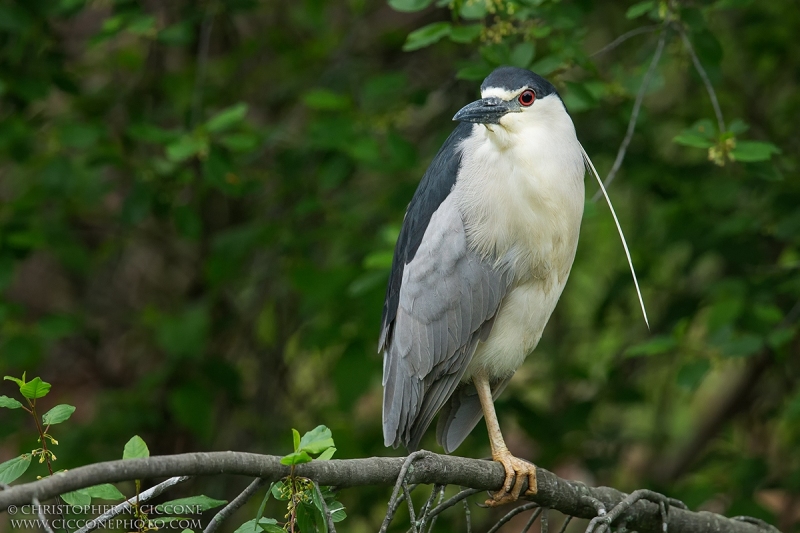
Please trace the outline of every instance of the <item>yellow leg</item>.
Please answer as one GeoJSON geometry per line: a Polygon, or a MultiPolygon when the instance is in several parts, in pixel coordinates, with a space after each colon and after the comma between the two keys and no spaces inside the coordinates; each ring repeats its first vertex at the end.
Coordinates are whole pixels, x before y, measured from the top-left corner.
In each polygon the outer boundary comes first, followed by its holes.
{"type": "Polygon", "coordinates": [[[504,441],[495,412],[489,380],[485,373],[481,372],[472,379],[478,393],[487,427],[492,453],[493,460],[499,462],[503,465],[506,474],[503,489],[493,494],[486,504],[490,506],[495,506],[516,501],[520,496],[524,480],[528,479],[528,489],[524,495],[534,495],[537,491],[536,470],[533,464],[513,456],[508,449],[504,441]]]}

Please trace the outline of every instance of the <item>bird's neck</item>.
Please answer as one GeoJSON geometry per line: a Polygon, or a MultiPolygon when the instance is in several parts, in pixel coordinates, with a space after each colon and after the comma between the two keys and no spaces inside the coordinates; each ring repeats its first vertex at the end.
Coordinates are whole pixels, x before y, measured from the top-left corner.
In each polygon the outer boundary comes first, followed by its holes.
{"type": "Polygon", "coordinates": [[[542,272],[554,269],[568,272],[576,248],[584,200],[584,169],[580,147],[570,121],[569,128],[546,129],[534,126],[526,128],[521,132],[495,126],[493,132],[477,125],[473,134],[463,141],[462,164],[454,191],[465,225],[470,246],[483,256],[510,266],[521,275],[540,276],[542,272]]]}

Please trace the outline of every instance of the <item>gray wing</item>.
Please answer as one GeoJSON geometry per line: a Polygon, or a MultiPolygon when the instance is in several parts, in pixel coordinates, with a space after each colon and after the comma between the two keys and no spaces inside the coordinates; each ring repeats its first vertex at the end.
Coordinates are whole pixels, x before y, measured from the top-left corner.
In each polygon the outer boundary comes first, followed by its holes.
{"type": "Polygon", "coordinates": [[[456,204],[451,193],[432,215],[414,259],[404,266],[396,316],[384,334],[384,375],[383,424],[385,445],[397,447],[401,443],[414,450],[436,413],[449,398],[458,385],[479,341],[486,338],[496,312],[508,285],[506,273],[468,249],[464,225],[456,204]]]}

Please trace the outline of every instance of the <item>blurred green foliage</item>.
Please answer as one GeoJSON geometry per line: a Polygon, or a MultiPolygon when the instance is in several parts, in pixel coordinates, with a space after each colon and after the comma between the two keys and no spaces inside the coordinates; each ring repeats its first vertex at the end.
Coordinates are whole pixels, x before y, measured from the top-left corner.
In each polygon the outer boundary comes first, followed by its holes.
{"type": "MultiPolygon", "coordinates": [[[[609,171],[663,24],[668,23],[665,51],[647,92],[628,154],[610,191],[629,240],[651,318],[652,332],[645,329],[615,228],[605,205],[587,202],[579,251],[570,281],[540,345],[498,402],[499,417],[514,451],[564,475],[627,489],[655,487],[696,506],[732,514],[749,514],[797,530],[800,483],[800,401],[797,317],[786,318],[800,297],[800,181],[797,177],[800,50],[800,11],[789,1],[709,0],[641,3],[539,0],[241,0],[190,2],[9,0],[0,5],[0,374],[39,374],[59,391],[59,401],[79,407],[60,437],[59,460],[65,468],[115,457],[131,434],[142,434],[156,454],[208,449],[250,450],[284,455],[290,427],[332,427],[340,458],[387,454],[380,435],[381,363],[376,348],[381,306],[393,247],[404,210],[427,164],[451,129],[453,112],[476,97],[479,80],[499,63],[531,68],[555,82],[600,173],[609,171]],[[716,92],[725,120],[720,128],[702,79],[677,30],[684,30],[716,92]],[[712,423],[709,415],[746,371],[754,377],[728,413],[712,423]],[[644,26],[646,31],[599,55],[591,56],[623,33],[644,26]],[[711,438],[691,449],[696,436],[711,427],[711,438]],[[683,468],[670,467],[681,454],[689,458],[683,468]]],[[[375,531],[389,493],[365,491],[341,494],[348,511],[348,532],[375,531]]],[[[34,448],[28,420],[19,409],[0,409],[0,462],[34,448]]],[[[230,499],[243,480],[219,479],[186,492],[230,499]]],[[[476,457],[487,455],[487,441],[481,428],[457,452],[476,457]]],[[[422,444],[437,450],[432,434],[422,444]]]]}

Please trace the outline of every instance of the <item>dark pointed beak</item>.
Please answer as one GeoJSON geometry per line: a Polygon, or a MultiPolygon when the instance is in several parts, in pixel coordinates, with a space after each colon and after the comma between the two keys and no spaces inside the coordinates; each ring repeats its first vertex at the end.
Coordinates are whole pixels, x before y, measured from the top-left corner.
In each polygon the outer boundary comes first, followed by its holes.
{"type": "Polygon", "coordinates": [[[498,124],[501,117],[513,110],[510,103],[495,97],[490,98],[485,98],[471,103],[465,106],[454,115],[453,120],[483,124],[498,124]]]}

